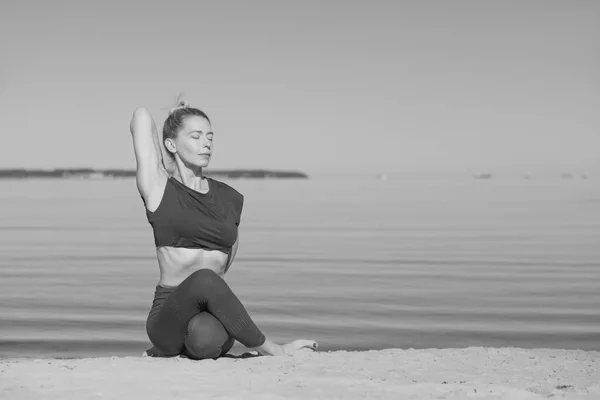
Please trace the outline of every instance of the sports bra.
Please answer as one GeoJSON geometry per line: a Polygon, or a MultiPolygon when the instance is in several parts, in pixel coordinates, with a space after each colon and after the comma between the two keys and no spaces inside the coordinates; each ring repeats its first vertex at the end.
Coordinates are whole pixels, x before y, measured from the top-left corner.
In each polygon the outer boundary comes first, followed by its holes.
{"type": "Polygon", "coordinates": [[[192,248],[200,248],[210,250],[220,250],[229,255],[237,238],[244,198],[239,192],[222,182],[206,177],[210,184],[208,193],[202,193],[188,187],[173,177],[168,177],[162,199],[157,209],[153,212],[145,208],[148,221],[153,229],[155,243],[156,247],[162,246],[192,248]]]}

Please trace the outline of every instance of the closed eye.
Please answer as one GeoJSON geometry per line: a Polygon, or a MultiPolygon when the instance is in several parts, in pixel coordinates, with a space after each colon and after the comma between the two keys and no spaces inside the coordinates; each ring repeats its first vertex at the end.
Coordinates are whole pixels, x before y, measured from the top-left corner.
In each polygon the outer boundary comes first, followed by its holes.
{"type": "MultiPolygon", "coordinates": [[[[190,133],[190,137],[191,137],[194,139],[199,139],[201,134],[204,133],[201,131],[195,131],[190,133]]],[[[207,132],[206,135],[207,139],[211,141],[213,140],[214,133],[212,132],[207,132]]]]}

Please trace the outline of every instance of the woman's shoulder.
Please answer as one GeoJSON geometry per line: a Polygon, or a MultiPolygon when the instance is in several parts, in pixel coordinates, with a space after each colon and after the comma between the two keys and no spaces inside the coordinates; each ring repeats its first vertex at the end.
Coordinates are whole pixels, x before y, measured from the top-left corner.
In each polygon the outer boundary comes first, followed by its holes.
{"type": "Polygon", "coordinates": [[[210,182],[211,186],[211,191],[213,189],[212,188],[216,188],[219,192],[223,193],[227,196],[238,197],[242,197],[243,199],[243,195],[237,190],[228,184],[225,183],[219,180],[213,178],[207,177],[207,178],[210,182]]]}

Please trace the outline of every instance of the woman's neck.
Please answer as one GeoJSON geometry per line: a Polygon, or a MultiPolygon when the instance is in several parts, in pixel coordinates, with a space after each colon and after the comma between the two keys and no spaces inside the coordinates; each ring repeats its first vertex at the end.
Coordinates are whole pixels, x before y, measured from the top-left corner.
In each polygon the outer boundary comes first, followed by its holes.
{"type": "Polygon", "coordinates": [[[201,167],[194,168],[190,168],[178,163],[178,165],[174,172],[174,177],[188,187],[197,191],[202,192],[208,189],[207,184],[203,184],[204,177],[201,167]]]}

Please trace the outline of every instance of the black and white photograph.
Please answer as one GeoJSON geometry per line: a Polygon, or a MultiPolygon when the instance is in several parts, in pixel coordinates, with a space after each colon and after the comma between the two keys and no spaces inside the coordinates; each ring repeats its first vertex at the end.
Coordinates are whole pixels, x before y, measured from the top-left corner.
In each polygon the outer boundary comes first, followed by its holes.
{"type": "Polygon", "coordinates": [[[5,0],[0,2],[0,341],[0,400],[110,399],[379,399],[600,400],[600,1],[594,0],[309,0],[141,1],[5,0]]]}

